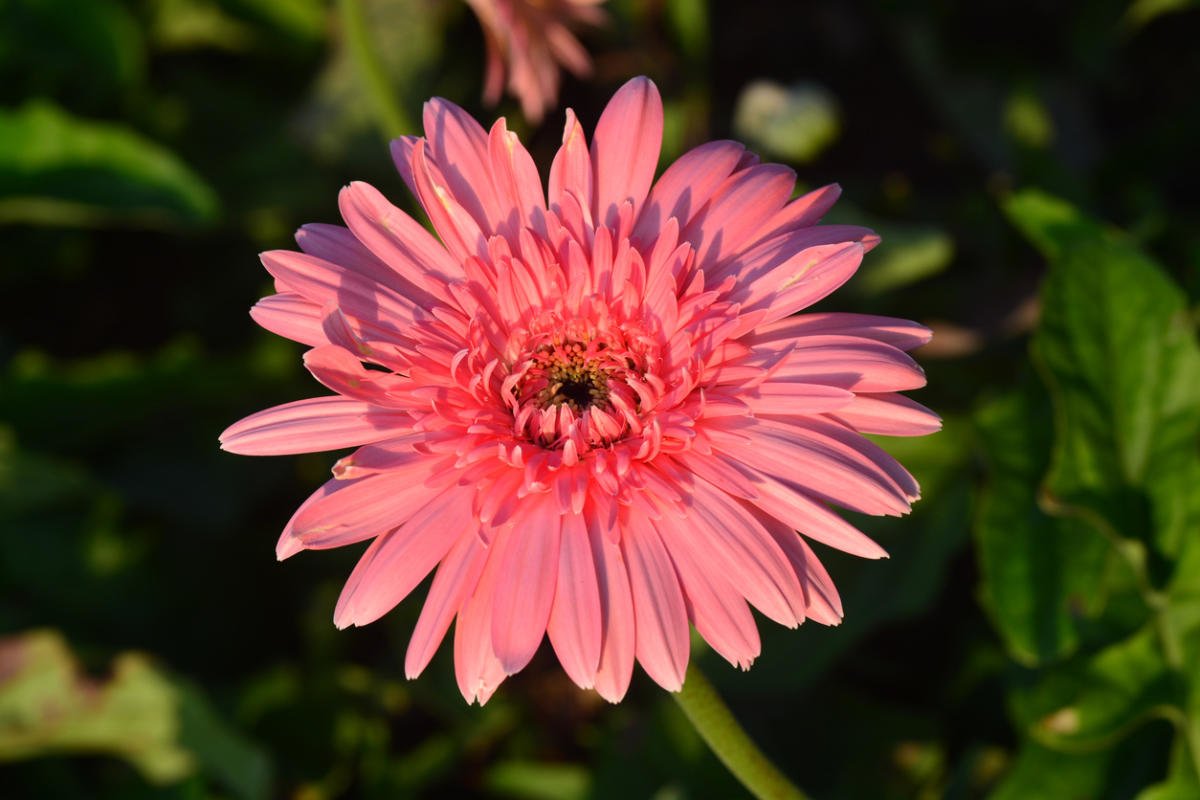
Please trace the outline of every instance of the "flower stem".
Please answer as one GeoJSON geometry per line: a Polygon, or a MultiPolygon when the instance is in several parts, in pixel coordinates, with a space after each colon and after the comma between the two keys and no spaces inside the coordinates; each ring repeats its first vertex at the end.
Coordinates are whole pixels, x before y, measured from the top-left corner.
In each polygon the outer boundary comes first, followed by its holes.
{"type": "Polygon", "coordinates": [[[683,687],[673,696],[701,737],[720,760],[753,795],[761,800],[808,800],[806,795],[786,778],[752,741],[693,660],[688,666],[683,687]]]}
{"type": "Polygon", "coordinates": [[[389,138],[413,132],[413,127],[394,97],[394,90],[388,79],[385,66],[374,47],[365,12],[359,0],[340,0],[338,5],[347,44],[376,115],[378,123],[385,136],[389,138]]]}

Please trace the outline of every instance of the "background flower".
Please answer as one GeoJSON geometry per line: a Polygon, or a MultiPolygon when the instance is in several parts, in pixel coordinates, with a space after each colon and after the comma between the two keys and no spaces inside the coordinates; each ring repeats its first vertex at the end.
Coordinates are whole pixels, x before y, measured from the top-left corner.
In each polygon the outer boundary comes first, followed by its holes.
{"type": "Polygon", "coordinates": [[[599,7],[605,0],[467,0],[483,27],[487,56],[484,92],[486,102],[495,105],[506,83],[511,94],[518,98],[525,116],[536,123],[557,102],[560,80],[560,65],[581,78],[591,73],[591,59],[571,30],[582,25],[598,25],[606,19],[599,7]]]}

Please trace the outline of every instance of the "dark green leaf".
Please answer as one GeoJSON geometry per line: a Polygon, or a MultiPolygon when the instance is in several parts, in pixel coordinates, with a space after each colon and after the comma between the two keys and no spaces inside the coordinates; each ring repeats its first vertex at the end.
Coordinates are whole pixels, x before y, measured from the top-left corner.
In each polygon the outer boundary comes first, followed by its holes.
{"type": "Polygon", "coordinates": [[[1177,555],[1186,534],[1200,525],[1200,458],[1196,446],[1200,433],[1200,353],[1182,291],[1150,259],[1116,233],[1106,231],[1063,202],[1035,191],[1012,196],[1005,211],[1052,263],[1043,290],[1043,320],[1033,342],[1034,355],[1045,374],[1054,405],[1057,435],[1047,486],[1049,504],[1091,518],[1117,537],[1142,541],[1161,556],[1177,555]]]}
{"type": "Polygon", "coordinates": [[[975,530],[981,574],[980,597],[1013,658],[1028,666],[1057,659],[1071,653],[1079,643],[1079,624],[1101,610],[1106,592],[1106,577],[1118,565],[1111,543],[1078,521],[1049,517],[1038,507],[1037,488],[1046,469],[1052,433],[1049,415],[1049,402],[1040,386],[1030,383],[1022,391],[1006,396],[984,408],[977,417],[990,470],[986,488],[981,492],[975,530]]]}
{"type": "Polygon", "coordinates": [[[200,223],[212,220],[218,205],[212,190],[171,152],[124,127],[75,118],[50,103],[35,102],[14,111],[0,110],[0,223],[17,221],[57,225],[200,223]]]}
{"type": "Polygon", "coordinates": [[[1037,685],[1016,694],[1014,704],[1018,717],[1027,725],[1032,736],[1047,746],[1076,752],[1109,747],[1122,736],[1150,717],[1177,714],[1182,699],[1180,683],[1164,660],[1155,631],[1148,627],[1131,637],[1108,648],[1091,658],[1082,658],[1047,673],[1037,685]]]}

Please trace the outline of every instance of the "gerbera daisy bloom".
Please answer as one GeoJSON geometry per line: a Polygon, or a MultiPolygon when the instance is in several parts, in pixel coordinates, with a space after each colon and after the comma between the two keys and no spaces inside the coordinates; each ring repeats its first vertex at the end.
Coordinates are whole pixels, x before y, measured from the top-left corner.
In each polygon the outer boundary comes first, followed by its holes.
{"type": "Polygon", "coordinates": [[[563,66],[579,77],[586,77],[591,71],[591,61],[586,51],[570,30],[580,24],[599,25],[606,17],[598,7],[605,0],[466,0],[477,16],[483,29],[487,56],[484,93],[485,101],[493,105],[498,101],[506,80],[509,91],[519,100],[525,116],[536,123],[557,100],[560,80],[559,65],[563,66]]]}
{"type": "Polygon", "coordinates": [[[925,375],[905,351],[928,340],[928,330],[912,322],[857,314],[821,313],[793,316],[848,280],[878,238],[860,226],[816,225],[840,192],[832,185],[791,200],[796,176],[786,167],[761,163],[736,142],[718,141],[687,152],[654,182],[662,131],[662,103],[653,82],[637,77],[619,90],[600,117],[590,148],[571,111],[544,190],[533,160],[501,118],[487,133],[460,108],[441,99],[426,104],[425,135],[393,142],[395,163],[433,222],[440,241],[369,185],[352,182],[339,196],[345,226],[305,225],[296,236],[303,252],[271,251],[261,257],[278,290],[251,310],[259,325],[309,346],[304,364],[333,393],[255,413],[224,431],[223,448],[248,455],[286,454],[359,447],[334,465],[333,478],[298,508],[279,540],[278,557],[372,540],[335,605],[336,626],[365,625],[388,612],[437,568],[405,658],[409,678],[422,672],[455,619],[454,658],[462,695],[481,703],[533,657],[546,633],[569,678],[615,702],[626,693],[635,659],[661,687],[679,690],[689,657],[689,622],[727,660],[746,669],[761,650],[751,606],[782,625],[840,622],[839,594],[805,538],[871,559],[885,551],[828,507],[832,504],[868,514],[904,514],[919,491],[905,468],[861,434],[921,435],[938,429],[938,417],[896,392],[923,386],[925,375]]]}

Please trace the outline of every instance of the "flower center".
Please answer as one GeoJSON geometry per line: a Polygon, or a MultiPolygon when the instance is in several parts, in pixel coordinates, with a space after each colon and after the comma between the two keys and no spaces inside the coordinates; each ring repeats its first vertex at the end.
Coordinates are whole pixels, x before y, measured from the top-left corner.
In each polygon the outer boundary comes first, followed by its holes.
{"type": "Polygon", "coordinates": [[[543,409],[553,406],[567,405],[576,413],[592,406],[606,407],[609,395],[609,379],[616,365],[604,363],[599,357],[605,348],[599,343],[564,342],[545,346],[535,353],[525,377],[525,395],[543,409]],[[537,388],[536,394],[527,390],[537,388]]]}

